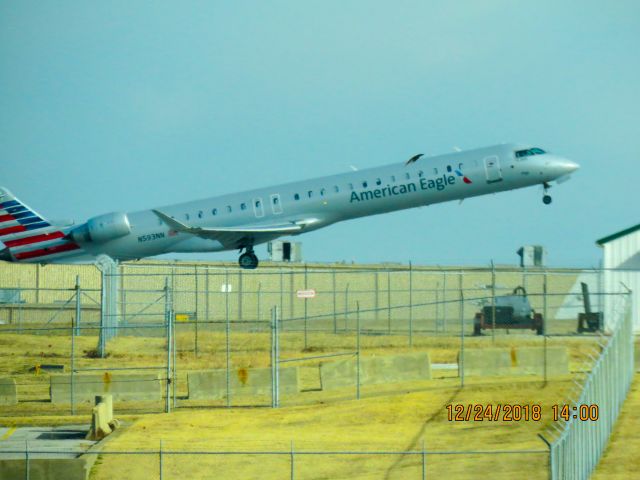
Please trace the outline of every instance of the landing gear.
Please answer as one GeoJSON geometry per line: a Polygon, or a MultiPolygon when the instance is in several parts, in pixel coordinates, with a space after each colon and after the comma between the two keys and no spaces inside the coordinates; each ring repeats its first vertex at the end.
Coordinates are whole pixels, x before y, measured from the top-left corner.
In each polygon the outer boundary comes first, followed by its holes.
{"type": "Polygon", "coordinates": [[[253,247],[246,247],[246,251],[239,258],[238,262],[240,267],[244,269],[256,269],[259,263],[257,256],[254,254],[253,247]]]}
{"type": "Polygon", "coordinates": [[[548,205],[552,203],[552,198],[551,196],[547,194],[548,189],[552,187],[546,182],[544,182],[543,185],[544,190],[544,194],[542,200],[545,205],[548,205]]]}

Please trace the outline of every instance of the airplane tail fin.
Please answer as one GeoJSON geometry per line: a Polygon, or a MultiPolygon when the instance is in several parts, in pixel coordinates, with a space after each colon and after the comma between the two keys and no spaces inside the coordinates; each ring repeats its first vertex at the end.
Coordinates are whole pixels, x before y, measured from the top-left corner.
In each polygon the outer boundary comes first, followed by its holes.
{"type": "Polygon", "coordinates": [[[80,248],[78,245],[65,239],[65,233],[17,198],[6,188],[0,187],[0,259],[17,261],[26,260],[39,261],[44,258],[48,261],[59,254],[80,248]]]}

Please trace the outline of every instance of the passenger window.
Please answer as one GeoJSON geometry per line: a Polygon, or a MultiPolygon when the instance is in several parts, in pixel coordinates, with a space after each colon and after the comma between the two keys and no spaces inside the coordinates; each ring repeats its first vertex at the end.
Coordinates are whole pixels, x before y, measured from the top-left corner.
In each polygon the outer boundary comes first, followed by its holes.
{"type": "Polygon", "coordinates": [[[362,184],[363,188],[367,188],[368,184],[365,180],[362,184]]]}
{"type": "Polygon", "coordinates": [[[376,179],[376,185],[379,185],[377,186],[381,185],[382,182],[380,178],[376,179]]]}
{"type": "Polygon", "coordinates": [[[256,208],[260,208],[261,207],[261,203],[260,200],[256,200],[255,202],[255,206],[256,208]]]}
{"type": "Polygon", "coordinates": [[[419,178],[423,177],[424,173],[421,169],[418,173],[418,177],[421,177],[419,178]]]}
{"type": "Polygon", "coordinates": [[[190,219],[190,216],[187,212],[185,215],[185,219],[188,220],[190,219]]]}
{"type": "Polygon", "coordinates": [[[458,166],[461,171],[463,168],[463,163],[459,163],[459,166],[458,166]]]}
{"type": "Polygon", "coordinates": [[[339,188],[336,184],[334,187],[334,191],[337,193],[339,193],[339,188]]]}
{"type": "Polygon", "coordinates": [[[395,175],[392,175],[391,178],[391,182],[395,183],[396,182],[396,178],[395,175]]]}
{"type": "MultiPolygon", "coordinates": [[[[279,198],[276,196],[275,195],[272,199],[273,204],[276,205],[279,203],[279,198]]],[[[257,206],[259,206],[259,201],[255,203],[257,203],[257,206]]]]}
{"type": "Polygon", "coordinates": [[[227,207],[227,211],[230,213],[232,212],[232,208],[229,204],[227,207]]]}
{"type": "Polygon", "coordinates": [[[448,173],[451,173],[452,171],[452,167],[449,165],[448,164],[446,168],[448,173]]]}
{"type": "Polygon", "coordinates": [[[313,194],[313,191],[308,191],[308,197],[311,198],[313,194]]]}
{"type": "Polygon", "coordinates": [[[438,175],[438,169],[436,168],[434,168],[434,174],[437,175],[438,175]]]}
{"type": "Polygon", "coordinates": [[[298,193],[294,194],[294,200],[300,200],[300,197],[298,193]]]}
{"type": "Polygon", "coordinates": [[[320,191],[320,195],[323,196],[324,196],[324,195],[326,191],[323,187],[320,191]]]}
{"type": "Polygon", "coordinates": [[[217,215],[217,208],[213,208],[211,212],[213,216],[217,215]]]}
{"type": "Polygon", "coordinates": [[[348,186],[349,184],[349,189],[352,190],[354,190],[354,186],[353,183],[349,183],[348,186]]]}
{"type": "Polygon", "coordinates": [[[247,208],[245,203],[241,203],[240,207],[242,211],[243,210],[247,210],[245,209],[247,208]]]}
{"type": "Polygon", "coordinates": [[[411,177],[410,178],[410,174],[408,171],[405,175],[405,176],[408,181],[411,177]]]}
{"type": "Polygon", "coordinates": [[[203,211],[199,211],[198,214],[198,218],[202,218],[203,216],[203,211]]]}

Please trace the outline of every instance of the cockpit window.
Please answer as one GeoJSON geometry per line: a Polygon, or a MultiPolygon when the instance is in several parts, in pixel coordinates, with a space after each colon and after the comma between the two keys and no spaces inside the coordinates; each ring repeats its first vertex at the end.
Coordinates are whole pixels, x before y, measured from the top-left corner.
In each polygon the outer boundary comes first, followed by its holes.
{"type": "Polygon", "coordinates": [[[534,148],[523,150],[516,151],[515,154],[516,158],[520,158],[529,156],[545,154],[546,152],[542,149],[535,147],[534,148]]]}

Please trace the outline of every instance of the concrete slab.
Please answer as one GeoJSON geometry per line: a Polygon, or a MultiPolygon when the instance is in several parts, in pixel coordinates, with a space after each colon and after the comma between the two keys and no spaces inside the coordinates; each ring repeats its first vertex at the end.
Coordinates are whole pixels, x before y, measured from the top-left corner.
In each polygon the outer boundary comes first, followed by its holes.
{"type": "Polygon", "coordinates": [[[18,403],[16,382],[14,378],[4,377],[0,377],[0,405],[14,405],[18,403]]]}
{"type": "Polygon", "coordinates": [[[29,479],[34,480],[87,480],[93,460],[83,454],[96,443],[83,439],[90,427],[87,425],[70,425],[72,426],[51,427],[0,428],[0,479],[17,479],[26,478],[26,452],[28,444],[29,458],[29,479]]]}
{"type": "MultiPolygon", "coordinates": [[[[543,375],[545,370],[545,349],[541,347],[515,347],[507,348],[464,349],[464,372],[466,376],[472,376],[531,375],[543,375]]],[[[547,375],[563,375],[569,373],[569,363],[567,347],[547,347],[546,362],[547,375]]],[[[457,356],[460,364],[460,355],[457,356]]]]}
{"type": "MultiPolygon", "coordinates": [[[[257,368],[253,369],[237,368],[230,372],[230,397],[254,395],[271,395],[272,387],[271,368],[257,368]]],[[[226,398],[226,370],[207,370],[205,371],[187,372],[188,381],[189,399],[221,399],[226,398]]],[[[299,389],[298,367],[289,367],[287,368],[280,368],[279,373],[280,393],[297,393],[299,389]]]]}
{"type": "MultiPolygon", "coordinates": [[[[431,379],[431,369],[429,355],[425,353],[361,358],[360,367],[360,385],[367,385],[402,382],[431,379]]],[[[326,362],[321,364],[320,369],[321,381],[323,390],[352,386],[356,386],[356,358],[334,362],[326,362]]]]}
{"type": "MultiPolygon", "coordinates": [[[[74,376],[74,402],[88,402],[93,403],[96,395],[112,394],[114,401],[139,400],[157,401],[162,400],[162,390],[163,382],[160,374],[150,374],[114,373],[105,372],[100,374],[78,374],[74,376]]],[[[67,374],[50,375],[50,391],[52,403],[70,403],[71,383],[71,375],[67,374]]]]}

